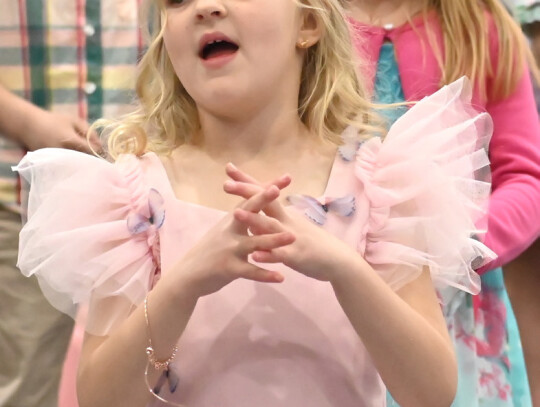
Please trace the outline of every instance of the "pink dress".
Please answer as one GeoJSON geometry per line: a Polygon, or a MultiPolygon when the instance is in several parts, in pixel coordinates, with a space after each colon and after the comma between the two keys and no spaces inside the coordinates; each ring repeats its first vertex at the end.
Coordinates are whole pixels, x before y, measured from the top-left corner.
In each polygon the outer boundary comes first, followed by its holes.
{"type": "MultiPolygon", "coordinates": [[[[472,268],[492,259],[494,254],[476,239],[490,189],[489,183],[474,178],[488,169],[485,148],[492,132],[489,115],[472,111],[468,106],[471,91],[463,78],[420,102],[396,122],[385,139],[372,138],[360,145],[350,161],[345,151],[351,146],[348,137],[333,166],[324,198],[355,197],[355,211],[350,217],[330,210],[322,227],[356,249],[391,287],[398,289],[416,278],[427,265],[442,301],[462,290],[477,294],[480,280],[472,268]]],[[[76,304],[89,309],[85,328],[94,335],[109,335],[143,299],[161,273],[165,273],[227,213],[176,199],[158,155],[150,152],[139,158],[127,154],[112,164],[97,158],[66,150],[47,149],[28,154],[16,168],[30,185],[27,201],[28,219],[21,234],[19,265],[25,275],[37,274],[45,294],[56,307],[74,316],[76,304]],[[147,229],[132,229],[133,219],[147,220],[147,229]],[[150,222],[165,213],[163,224],[150,222]]],[[[285,282],[273,286],[239,279],[214,294],[201,298],[178,344],[179,351],[173,366],[181,378],[176,392],[161,395],[190,407],[296,406],[329,407],[385,406],[386,390],[366,350],[340,306],[329,283],[312,280],[282,265],[273,265],[285,274],[285,282]]],[[[304,216],[303,209],[288,207],[297,216],[304,216]]]]}

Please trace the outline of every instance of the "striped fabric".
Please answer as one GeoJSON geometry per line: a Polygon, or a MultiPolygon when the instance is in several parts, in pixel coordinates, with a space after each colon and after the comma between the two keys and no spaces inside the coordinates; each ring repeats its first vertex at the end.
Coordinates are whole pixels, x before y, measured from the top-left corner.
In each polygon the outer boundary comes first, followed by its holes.
{"type": "MultiPolygon", "coordinates": [[[[143,48],[142,38],[138,29],[138,9],[142,0],[4,0],[0,6],[0,83],[18,95],[43,108],[78,116],[91,122],[100,117],[116,116],[129,111],[133,96],[135,66],[143,48]]],[[[18,146],[0,137],[0,204],[13,208],[16,207],[18,180],[9,168],[19,161],[24,151],[18,146]]]]}

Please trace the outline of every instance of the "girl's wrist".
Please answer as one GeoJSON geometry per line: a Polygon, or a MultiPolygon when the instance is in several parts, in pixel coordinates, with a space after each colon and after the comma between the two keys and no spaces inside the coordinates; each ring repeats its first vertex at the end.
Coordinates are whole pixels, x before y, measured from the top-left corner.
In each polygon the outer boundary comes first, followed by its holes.
{"type": "Polygon", "coordinates": [[[143,306],[146,341],[146,351],[148,359],[148,366],[153,366],[157,371],[168,367],[169,363],[172,361],[178,349],[177,344],[195,308],[197,300],[186,291],[182,289],[178,289],[169,281],[162,279],[151,292],[147,294],[143,306]]]}
{"type": "Polygon", "coordinates": [[[171,303],[176,307],[186,307],[194,306],[198,300],[199,296],[193,284],[182,270],[176,270],[176,269],[169,272],[177,274],[174,278],[162,278],[156,287],[167,300],[167,301],[171,303]]]}
{"type": "Polygon", "coordinates": [[[341,286],[347,284],[353,278],[357,278],[359,274],[366,273],[370,267],[366,261],[361,257],[359,253],[352,249],[342,252],[342,255],[335,258],[335,262],[332,268],[330,283],[334,286],[341,286]]]}

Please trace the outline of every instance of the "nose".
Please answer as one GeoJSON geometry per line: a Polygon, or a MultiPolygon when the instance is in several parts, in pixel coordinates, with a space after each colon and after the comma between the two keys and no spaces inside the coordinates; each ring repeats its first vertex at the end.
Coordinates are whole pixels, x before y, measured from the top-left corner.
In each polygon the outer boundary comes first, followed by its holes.
{"type": "Polygon", "coordinates": [[[217,19],[225,17],[227,13],[227,10],[222,0],[200,0],[197,2],[196,17],[198,21],[203,21],[213,19],[217,19]]]}

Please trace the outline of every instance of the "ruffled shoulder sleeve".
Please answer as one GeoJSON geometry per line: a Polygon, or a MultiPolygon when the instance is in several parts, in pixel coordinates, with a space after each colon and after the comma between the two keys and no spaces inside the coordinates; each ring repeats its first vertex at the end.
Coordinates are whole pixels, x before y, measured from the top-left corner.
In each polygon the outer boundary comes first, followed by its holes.
{"type": "Polygon", "coordinates": [[[54,307],[74,317],[78,310],[88,310],[87,331],[95,335],[106,335],[128,316],[134,306],[141,303],[159,269],[159,242],[158,229],[164,218],[163,203],[158,192],[146,186],[140,160],[132,155],[121,156],[114,164],[86,154],[60,149],[44,149],[27,154],[14,170],[18,171],[23,181],[23,226],[20,236],[18,266],[24,275],[37,277],[44,294],[54,307]]]}
{"type": "Polygon", "coordinates": [[[486,113],[480,113],[471,108],[471,89],[467,79],[462,78],[416,104],[394,124],[383,141],[377,138],[370,139],[362,145],[358,152],[355,165],[355,173],[369,202],[369,219],[364,244],[365,258],[396,291],[417,277],[424,267],[429,267],[434,284],[441,294],[450,286],[476,295],[480,289],[480,279],[474,270],[497,256],[480,242],[479,238],[485,231],[485,216],[490,190],[489,163],[486,151],[492,131],[491,117],[486,113]]]}

